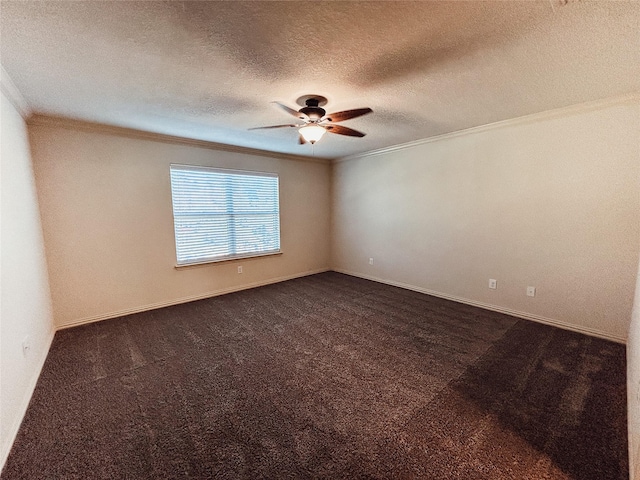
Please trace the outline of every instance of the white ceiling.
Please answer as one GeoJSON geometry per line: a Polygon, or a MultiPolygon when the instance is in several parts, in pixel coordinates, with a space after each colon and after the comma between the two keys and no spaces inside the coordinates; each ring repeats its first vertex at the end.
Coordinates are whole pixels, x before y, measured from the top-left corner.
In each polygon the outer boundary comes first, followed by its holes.
{"type": "Polygon", "coordinates": [[[120,1],[46,2],[1,0],[1,62],[34,113],[55,116],[289,154],[334,158],[368,151],[560,107],[640,91],[640,2],[575,0],[371,2],[329,1],[124,2],[120,1]],[[298,144],[295,128],[249,131],[250,127],[296,122],[270,101],[281,101],[297,109],[295,99],[304,94],[320,94],[329,98],[328,112],[370,106],[375,112],[342,124],[368,133],[363,139],[329,134],[314,146],[298,144]]]}

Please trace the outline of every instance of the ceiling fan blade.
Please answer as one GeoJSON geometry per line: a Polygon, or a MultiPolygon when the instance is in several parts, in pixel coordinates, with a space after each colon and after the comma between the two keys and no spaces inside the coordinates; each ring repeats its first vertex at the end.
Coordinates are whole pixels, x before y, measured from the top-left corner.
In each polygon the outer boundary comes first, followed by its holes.
{"type": "Polygon", "coordinates": [[[302,113],[291,108],[279,102],[275,101],[273,102],[272,102],[291,115],[304,120],[304,119],[308,118],[306,114],[302,113]]]}
{"type": "Polygon", "coordinates": [[[329,132],[337,134],[350,136],[357,137],[364,137],[366,134],[356,130],[346,127],[339,125],[327,125],[323,127],[329,132]]]}
{"type": "Polygon", "coordinates": [[[267,129],[279,128],[288,127],[298,127],[302,125],[290,124],[283,124],[281,125],[274,125],[270,126],[256,127],[250,128],[247,130],[267,129]]]}
{"type": "Polygon", "coordinates": [[[326,115],[323,120],[334,122],[339,122],[350,119],[358,117],[372,112],[373,110],[370,108],[362,108],[356,109],[343,111],[332,113],[326,115]]]}

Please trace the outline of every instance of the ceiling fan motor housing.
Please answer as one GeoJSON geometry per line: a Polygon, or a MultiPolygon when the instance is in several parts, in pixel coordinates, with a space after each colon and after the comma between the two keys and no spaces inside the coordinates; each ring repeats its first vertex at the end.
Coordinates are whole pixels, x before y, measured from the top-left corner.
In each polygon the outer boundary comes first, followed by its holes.
{"type": "Polygon", "coordinates": [[[303,121],[303,124],[292,124],[276,125],[261,127],[257,127],[254,129],[264,129],[292,127],[297,128],[300,134],[300,144],[308,143],[312,144],[319,140],[325,132],[354,137],[363,137],[365,134],[356,130],[340,125],[333,124],[333,122],[340,122],[361,116],[373,112],[370,107],[335,112],[328,115],[323,107],[327,102],[327,98],[317,95],[306,95],[298,98],[297,103],[303,107],[299,110],[295,110],[280,102],[272,102],[289,114],[303,121]]]}
{"type": "Polygon", "coordinates": [[[305,114],[312,121],[317,122],[321,120],[326,114],[326,112],[323,108],[319,107],[319,99],[315,98],[310,98],[305,101],[306,106],[300,109],[299,112],[305,114]]]}

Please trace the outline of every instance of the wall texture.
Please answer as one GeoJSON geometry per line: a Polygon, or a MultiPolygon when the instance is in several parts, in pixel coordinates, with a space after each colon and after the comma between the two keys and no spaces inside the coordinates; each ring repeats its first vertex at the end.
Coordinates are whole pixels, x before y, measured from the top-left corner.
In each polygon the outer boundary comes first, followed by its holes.
{"type": "Polygon", "coordinates": [[[0,363],[0,470],[4,464],[26,409],[53,337],[53,324],[51,304],[38,205],[25,123],[3,91],[0,100],[1,115],[0,144],[0,179],[1,183],[0,212],[1,228],[0,363]],[[29,347],[23,354],[23,342],[26,338],[29,347]]]}
{"type": "Polygon", "coordinates": [[[335,165],[333,176],[333,267],[337,270],[400,285],[609,338],[624,342],[629,327],[640,247],[640,108],[637,101],[630,101],[556,111],[434,139],[408,147],[344,160],[335,165]],[[527,286],[536,286],[536,297],[525,295],[527,286]],[[490,277],[497,280],[497,290],[487,288],[490,277]]]}
{"type": "Polygon", "coordinates": [[[90,129],[84,130],[62,126],[36,124],[29,126],[50,276],[54,315],[57,326],[68,326],[240,289],[324,270],[330,268],[330,249],[327,240],[330,234],[330,164],[259,156],[113,134],[90,129]],[[176,269],[169,168],[174,163],[274,172],[280,175],[281,223],[281,255],[241,260],[176,269]],[[243,274],[236,273],[238,265],[243,265],[243,274]]]}
{"type": "Polygon", "coordinates": [[[198,298],[333,268],[360,276],[372,278],[622,341],[629,335],[629,425],[632,469],[638,470],[640,437],[640,321],[636,286],[640,238],[640,104],[631,102],[554,112],[430,140],[411,146],[339,161],[336,165],[221,151],[51,123],[33,124],[29,131],[49,272],[48,280],[24,121],[2,96],[2,295],[1,302],[2,322],[2,462],[17,430],[52,337],[54,324],[63,327],[198,298]],[[179,163],[276,172],[280,174],[283,255],[176,269],[168,164],[179,163]],[[23,357],[21,340],[30,335],[31,353],[23,357]],[[524,295],[528,285],[538,288],[534,298],[524,295]],[[488,278],[498,279],[498,289],[488,290],[488,278]],[[54,301],[52,315],[48,288],[54,301]]]}

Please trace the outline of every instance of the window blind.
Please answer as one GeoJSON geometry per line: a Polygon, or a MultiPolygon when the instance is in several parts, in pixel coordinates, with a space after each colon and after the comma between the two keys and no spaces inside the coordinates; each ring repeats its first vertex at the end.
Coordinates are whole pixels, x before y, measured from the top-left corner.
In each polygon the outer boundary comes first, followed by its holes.
{"type": "Polygon", "coordinates": [[[280,252],[279,181],[277,174],[218,169],[203,167],[171,165],[170,169],[177,265],[186,265],[276,253],[280,252]]]}

